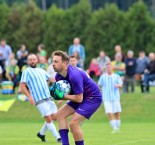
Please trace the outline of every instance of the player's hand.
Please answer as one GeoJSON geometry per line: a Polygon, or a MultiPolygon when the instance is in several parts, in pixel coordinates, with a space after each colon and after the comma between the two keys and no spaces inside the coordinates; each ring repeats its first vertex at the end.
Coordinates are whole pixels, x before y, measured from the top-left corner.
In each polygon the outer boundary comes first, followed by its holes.
{"type": "Polygon", "coordinates": [[[57,105],[60,106],[62,105],[62,100],[58,100],[60,101],[57,101],[57,105]]]}
{"type": "Polygon", "coordinates": [[[30,98],[28,98],[30,104],[32,105],[36,105],[34,100],[31,96],[30,98]]]}
{"type": "Polygon", "coordinates": [[[65,94],[63,93],[65,92],[60,91],[57,89],[56,88],[53,96],[53,97],[55,100],[59,100],[63,99],[65,94]]]}

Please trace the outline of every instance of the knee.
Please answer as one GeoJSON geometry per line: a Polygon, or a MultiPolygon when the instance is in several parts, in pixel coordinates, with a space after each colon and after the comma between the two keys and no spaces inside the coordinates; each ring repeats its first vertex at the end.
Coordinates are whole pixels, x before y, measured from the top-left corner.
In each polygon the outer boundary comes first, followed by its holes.
{"type": "Polygon", "coordinates": [[[64,112],[63,114],[61,111],[58,111],[56,117],[57,115],[57,120],[61,120],[61,119],[65,118],[64,112]]]}
{"type": "Polygon", "coordinates": [[[48,123],[52,122],[52,120],[51,116],[46,116],[44,117],[46,122],[48,123]]]}
{"type": "Polygon", "coordinates": [[[71,130],[72,133],[75,127],[76,128],[78,124],[75,120],[71,120],[69,124],[69,126],[71,130]]]}

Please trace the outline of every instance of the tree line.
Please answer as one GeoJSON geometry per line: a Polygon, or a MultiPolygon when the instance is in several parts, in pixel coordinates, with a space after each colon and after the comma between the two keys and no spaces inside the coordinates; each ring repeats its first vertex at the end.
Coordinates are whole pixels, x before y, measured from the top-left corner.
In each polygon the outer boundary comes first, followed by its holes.
{"type": "Polygon", "coordinates": [[[94,12],[90,4],[87,0],[81,0],[75,5],[74,5],[68,9],[59,9],[56,5],[52,5],[47,11],[43,11],[37,7],[37,5],[32,1],[27,4],[28,5],[22,4],[15,4],[10,7],[5,4],[0,4],[0,16],[1,20],[0,31],[0,38],[5,38],[12,47],[14,52],[18,49],[20,44],[25,44],[30,52],[36,52],[37,45],[41,43],[45,44],[47,51],[50,57],[52,51],[59,49],[64,51],[68,51],[69,46],[72,42],[74,37],[79,37],[86,50],[86,59],[87,65],[91,58],[98,56],[100,50],[105,50],[109,56],[113,57],[114,53],[114,49],[113,49],[116,44],[120,44],[124,52],[130,49],[133,50],[137,54],[140,50],[144,50],[147,52],[154,51],[155,41],[154,37],[155,35],[155,19],[151,15],[144,2],[140,1],[133,4],[128,11],[124,12],[119,9],[116,4],[108,4],[94,12]]]}

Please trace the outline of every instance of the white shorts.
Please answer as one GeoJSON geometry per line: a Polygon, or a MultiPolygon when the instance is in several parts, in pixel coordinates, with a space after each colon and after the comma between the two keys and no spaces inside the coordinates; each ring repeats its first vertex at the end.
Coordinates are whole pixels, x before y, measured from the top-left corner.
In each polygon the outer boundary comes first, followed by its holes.
{"type": "Polygon", "coordinates": [[[104,101],[104,106],[106,114],[111,113],[123,112],[122,111],[122,110],[121,106],[120,101],[104,101]]]}
{"type": "Polygon", "coordinates": [[[40,113],[41,113],[42,117],[49,116],[49,115],[57,113],[57,107],[53,101],[46,101],[48,102],[44,102],[37,105],[36,107],[40,113]]]}

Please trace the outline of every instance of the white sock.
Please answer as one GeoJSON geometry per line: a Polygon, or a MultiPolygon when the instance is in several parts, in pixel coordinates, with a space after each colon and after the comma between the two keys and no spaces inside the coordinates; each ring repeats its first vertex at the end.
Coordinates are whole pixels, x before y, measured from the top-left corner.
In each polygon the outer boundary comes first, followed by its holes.
{"type": "Polygon", "coordinates": [[[48,123],[46,121],[46,124],[48,129],[51,133],[56,139],[60,138],[60,136],[54,124],[52,123],[54,122],[48,123]]]}
{"type": "Polygon", "coordinates": [[[116,127],[119,128],[120,128],[121,122],[120,120],[116,120],[116,127]]]}
{"type": "Polygon", "coordinates": [[[45,122],[40,131],[41,136],[42,135],[45,135],[45,133],[47,130],[46,122],[45,122]]]}
{"type": "Polygon", "coordinates": [[[110,120],[110,124],[113,129],[117,129],[116,124],[116,120],[110,120]]]}

